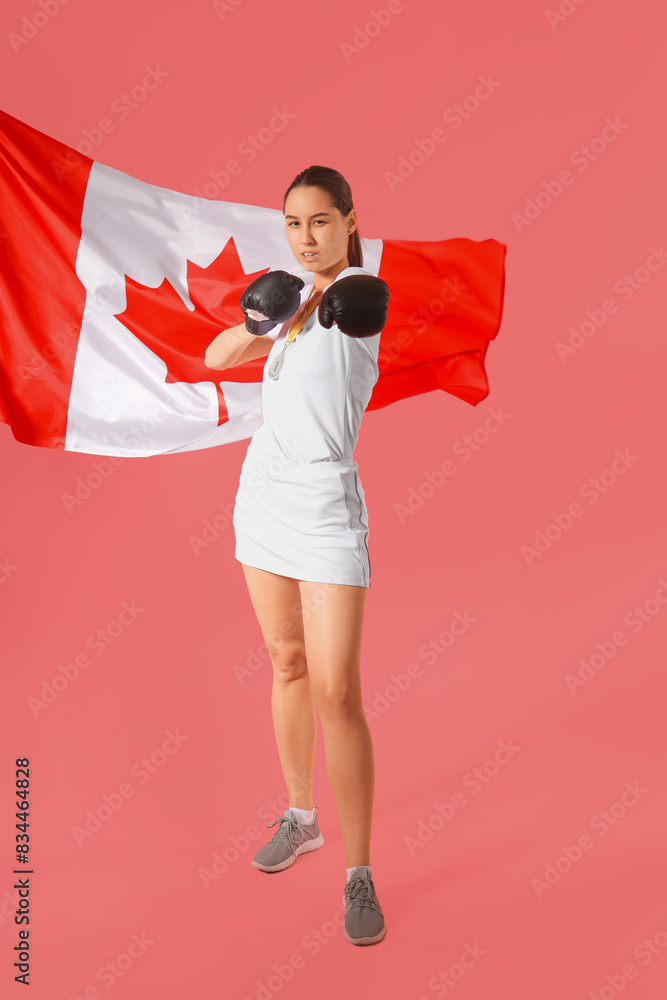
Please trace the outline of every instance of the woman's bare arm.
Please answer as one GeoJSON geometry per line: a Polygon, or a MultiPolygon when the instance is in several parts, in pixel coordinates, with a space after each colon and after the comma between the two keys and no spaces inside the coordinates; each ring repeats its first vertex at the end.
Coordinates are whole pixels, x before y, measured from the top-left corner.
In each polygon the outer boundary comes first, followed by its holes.
{"type": "Polygon", "coordinates": [[[244,322],[222,331],[207,347],[204,358],[204,363],[207,367],[222,370],[239,365],[251,360],[268,356],[274,341],[267,335],[256,336],[247,331],[244,322]]]}

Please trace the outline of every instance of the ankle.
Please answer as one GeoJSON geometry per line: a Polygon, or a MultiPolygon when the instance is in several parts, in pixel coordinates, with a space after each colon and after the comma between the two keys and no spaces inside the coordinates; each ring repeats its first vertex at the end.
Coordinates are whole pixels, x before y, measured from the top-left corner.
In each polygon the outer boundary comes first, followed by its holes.
{"type": "Polygon", "coordinates": [[[367,869],[372,878],[372,867],[370,863],[365,865],[350,866],[346,868],[346,884],[354,874],[357,868],[363,868],[367,869]]]}
{"type": "Polygon", "coordinates": [[[293,811],[300,823],[304,825],[309,825],[313,823],[315,819],[315,807],[311,807],[310,809],[303,809],[305,808],[290,805],[288,808],[293,811]]]}

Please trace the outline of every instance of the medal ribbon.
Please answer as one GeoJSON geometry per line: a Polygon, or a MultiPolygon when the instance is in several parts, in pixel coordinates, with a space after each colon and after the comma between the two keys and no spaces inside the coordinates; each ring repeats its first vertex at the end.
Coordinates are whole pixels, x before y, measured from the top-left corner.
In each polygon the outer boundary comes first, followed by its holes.
{"type": "Polygon", "coordinates": [[[313,286],[304,304],[306,309],[299,315],[297,312],[297,317],[294,321],[289,329],[285,343],[287,344],[293,341],[297,335],[301,331],[306,320],[312,313],[319,303],[322,292],[318,291],[314,296],[315,286],[313,286]]]}

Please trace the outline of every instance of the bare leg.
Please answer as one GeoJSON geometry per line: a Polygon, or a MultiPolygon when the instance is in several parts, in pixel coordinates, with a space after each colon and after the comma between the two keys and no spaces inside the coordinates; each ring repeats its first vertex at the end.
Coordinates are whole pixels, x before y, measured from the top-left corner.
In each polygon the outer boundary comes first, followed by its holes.
{"type": "Polygon", "coordinates": [[[300,593],[298,581],[253,567],[242,565],[251,599],[273,665],[273,680],[271,705],[278,752],[291,806],[306,809],[313,808],[313,768],[317,728],[314,703],[306,661],[300,593]]]}
{"type": "Polygon", "coordinates": [[[335,797],[346,851],[346,867],[370,864],[370,842],[375,778],[372,739],[361,701],[360,653],[363,618],[367,588],[344,585],[329,585],[300,581],[303,613],[305,647],[313,696],[322,725],[328,777],[335,797]]]}

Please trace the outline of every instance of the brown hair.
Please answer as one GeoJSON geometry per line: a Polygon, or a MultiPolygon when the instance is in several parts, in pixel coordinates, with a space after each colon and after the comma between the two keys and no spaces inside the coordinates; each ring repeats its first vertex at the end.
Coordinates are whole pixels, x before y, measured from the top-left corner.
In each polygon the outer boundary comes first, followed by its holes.
{"type": "MultiPolygon", "coordinates": [[[[317,187],[327,192],[330,196],[333,204],[343,215],[347,215],[354,207],[350,186],[342,174],[331,168],[318,165],[312,165],[296,176],[285,193],[283,203],[284,214],[287,196],[293,188],[300,186],[317,187]]],[[[348,247],[347,254],[349,267],[363,267],[363,258],[358,227],[348,236],[348,247]]]]}

